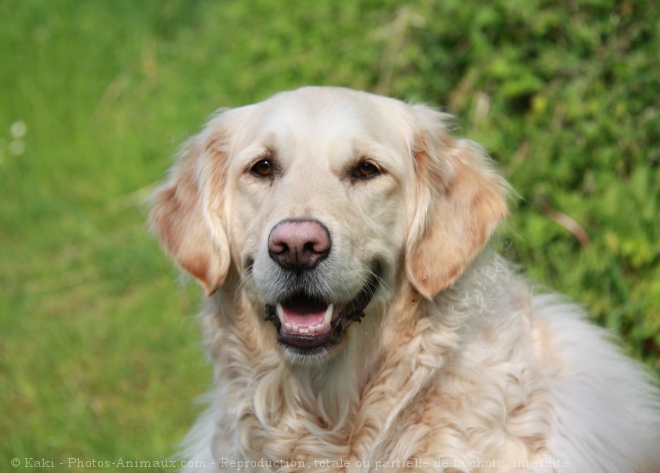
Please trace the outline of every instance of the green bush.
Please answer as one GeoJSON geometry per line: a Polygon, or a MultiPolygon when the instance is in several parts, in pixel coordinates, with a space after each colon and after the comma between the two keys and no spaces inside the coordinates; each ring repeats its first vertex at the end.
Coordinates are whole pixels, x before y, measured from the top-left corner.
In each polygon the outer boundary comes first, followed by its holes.
{"type": "MultiPolygon", "coordinates": [[[[660,338],[660,226],[657,221],[660,202],[660,130],[658,68],[660,41],[654,32],[660,18],[648,2],[581,1],[568,7],[555,2],[510,0],[469,7],[462,2],[440,2],[425,5],[423,27],[410,28],[408,54],[400,59],[401,77],[415,76],[414,92],[436,103],[444,103],[460,117],[466,133],[487,146],[522,197],[510,229],[512,258],[524,263],[535,278],[573,297],[587,307],[598,321],[620,332],[631,345],[631,350],[657,367],[660,338]],[[440,17],[451,21],[435,22],[440,17]]],[[[391,81],[394,94],[411,94],[408,84],[391,81]]]]}

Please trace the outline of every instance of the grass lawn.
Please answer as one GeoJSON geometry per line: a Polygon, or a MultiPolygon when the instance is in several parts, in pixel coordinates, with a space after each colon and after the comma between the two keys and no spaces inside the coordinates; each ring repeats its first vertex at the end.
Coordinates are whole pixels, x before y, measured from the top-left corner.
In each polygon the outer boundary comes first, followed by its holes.
{"type": "MultiPolygon", "coordinates": [[[[144,203],[152,186],[162,179],[180,143],[200,128],[213,109],[256,102],[279,90],[310,84],[348,86],[440,106],[458,115],[461,133],[484,143],[521,196],[505,232],[505,252],[528,269],[531,279],[567,294],[592,312],[595,321],[620,334],[628,352],[659,372],[660,316],[660,134],[657,27],[660,17],[651,3],[592,2],[566,11],[550,2],[496,1],[487,6],[462,2],[397,2],[388,0],[293,2],[284,9],[276,0],[239,1],[0,0],[0,421],[0,471],[116,471],[93,462],[160,461],[169,458],[200,410],[191,401],[209,389],[212,374],[202,352],[197,321],[200,290],[182,281],[146,229],[144,203]]],[[[173,471],[159,467],[140,471],[173,471]]]]}

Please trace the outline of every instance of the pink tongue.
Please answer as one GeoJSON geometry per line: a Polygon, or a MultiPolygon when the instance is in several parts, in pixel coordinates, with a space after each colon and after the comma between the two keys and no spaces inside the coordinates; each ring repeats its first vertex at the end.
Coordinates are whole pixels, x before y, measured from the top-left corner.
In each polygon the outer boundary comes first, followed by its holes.
{"type": "Polygon", "coordinates": [[[308,327],[315,326],[319,324],[323,324],[326,310],[328,307],[324,308],[307,304],[294,304],[282,306],[285,321],[292,325],[296,325],[300,327],[308,327]]]}

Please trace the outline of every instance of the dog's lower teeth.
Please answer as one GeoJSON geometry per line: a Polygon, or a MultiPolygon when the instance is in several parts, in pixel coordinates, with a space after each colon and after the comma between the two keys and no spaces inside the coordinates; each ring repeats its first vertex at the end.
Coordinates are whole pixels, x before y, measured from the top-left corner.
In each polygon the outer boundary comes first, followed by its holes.
{"type": "Polygon", "coordinates": [[[297,325],[293,325],[287,322],[282,325],[286,332],[291,333],[304,335],[313,334],[322,334],[326,332],[330,329],[330,326],[325,324],[319,324],[305,327],[301,327],[297,325]]]}

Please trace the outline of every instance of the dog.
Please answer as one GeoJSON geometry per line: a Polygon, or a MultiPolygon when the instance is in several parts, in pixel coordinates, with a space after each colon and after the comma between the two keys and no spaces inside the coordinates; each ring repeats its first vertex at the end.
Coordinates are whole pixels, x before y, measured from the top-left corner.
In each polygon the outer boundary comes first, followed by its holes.
{"type": "Polygon", "coordinates": [[[149,223],[172,259],[202,285],[206,298],[201,320],[217,386],[209,397],[209,406],[187,438],[185,471],[322,472],[660,472],[660,396],[651,376],[620,352],[605,331],[586,322],[580,309],[556,295],[535,295],[529,283],[487,245],[493,233],[506,216],[510,187],[478,144],[450,135],[452,117],[426,106],[342,88],[308,87],[275,95],[261,103],[220,111],[185,145],[167,181],[154,192],[149,223]]]}

